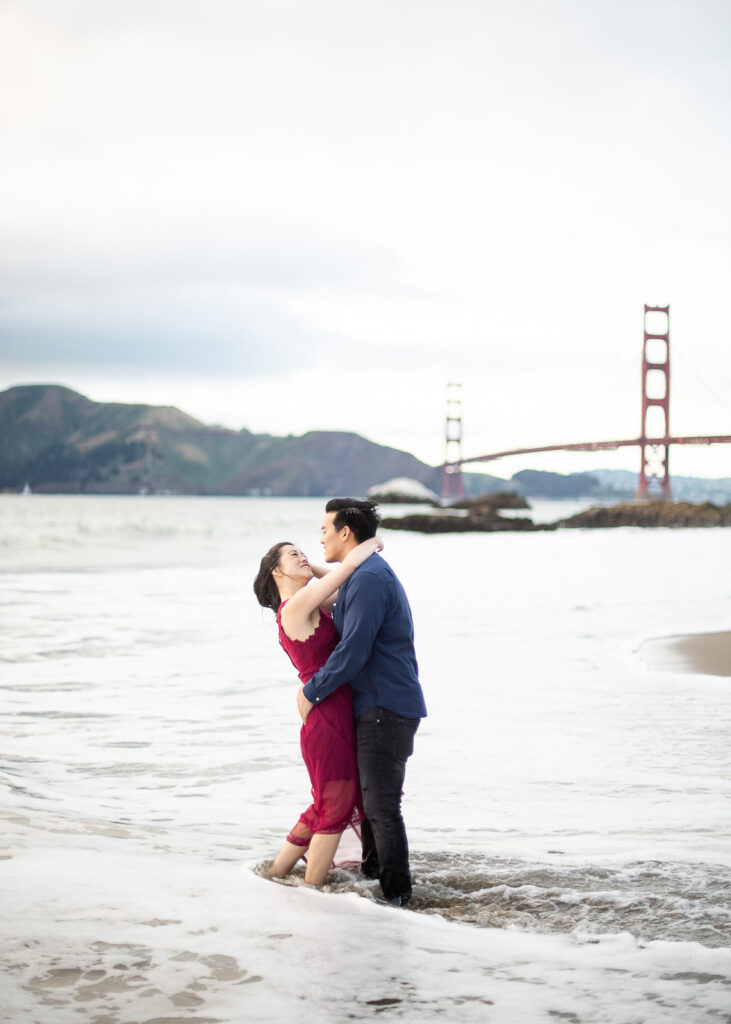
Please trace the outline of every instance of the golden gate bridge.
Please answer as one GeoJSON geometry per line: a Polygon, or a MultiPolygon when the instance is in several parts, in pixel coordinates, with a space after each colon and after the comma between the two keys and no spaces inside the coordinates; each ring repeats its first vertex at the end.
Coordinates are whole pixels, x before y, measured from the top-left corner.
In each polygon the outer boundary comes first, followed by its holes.
{"type": "Polygon", "coordinates": [[[674,445],[707,445],[731,442],[731,435],[674,436],[670,434],[669,418],[670,396],[670,353],[669,306],[645,306],[643,322],[642,389],[641,435],[637,438],[618,440],[567,443],[518,448],[466,458],[462,456],[461,384],[449,384],[447,388],[447,409],[445,433],[445,459],[442,469],[442,498],[456,501],[464,496],[462,467],[470,464],[491,462],[508,456],[559,451],[608,451],[626,447],[640,447],[640,468],[636,498],[646,499],[656,494],[663,499],[672,499],[669,465],[670,448],[674,445]],[[648,435],[648,419],[654,416],[653,409],[659,410],[661,434],[648,435]],[[660,316],[662,330],[649,330],[648,315],[656,319],[660,316]]]}

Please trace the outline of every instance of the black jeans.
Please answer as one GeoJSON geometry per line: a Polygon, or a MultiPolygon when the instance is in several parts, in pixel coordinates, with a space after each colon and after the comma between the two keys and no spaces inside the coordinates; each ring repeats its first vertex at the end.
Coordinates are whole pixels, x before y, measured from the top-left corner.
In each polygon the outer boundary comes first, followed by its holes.
{"type": "Polygon", "coordinates": [[[411,895],[411,881],[407,839],[401,811],[401,801],[406,762],[413,751],[414,737],[420,722],[419,718],[403,718],[378,705],[368,709],[356,719],[358,765],[366,818],[362,824],[363,871],[370,878],[378,877],[385,897],[406,896],[411,895]]]}

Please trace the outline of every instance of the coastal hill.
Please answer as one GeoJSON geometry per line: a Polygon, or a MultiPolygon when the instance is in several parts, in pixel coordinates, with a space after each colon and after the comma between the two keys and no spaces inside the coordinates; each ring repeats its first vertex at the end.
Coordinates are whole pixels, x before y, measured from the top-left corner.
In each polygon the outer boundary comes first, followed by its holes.
{"type": "MultiPolygon", "coordinates": [[[[120,494],[155,493],[300,496],[365,495],[369,489],[396,478],[410,478],[437,493],[441,492],[441,469],[423,463],[409,453],[374,443],[352,432],[318,431],[283,437],[207,425],[173,407],[95,402],[72,390],[58,385],[27,385],[0,392],[0,491],[18,492],[27,484],[35,491],[53,493],[97,493],[120,494]]],[[[511,490],[533,498],[589,497],[602,501],[630,498],[635,494],[637,475],[624,470],[596,470],[589,473],[562,474],[525,469],[508,480],[482,473],[464,473],[465,496],[471,498],[490,492],[511,490]]],[[[730,501],[731,479],[706,480],[673,476],[674,497],[692,501],[730,501]]]]}
{"type": "MultiPolygon", "coordinates": [[[[409,477],[438,492],[441,487],[441,469],[426,465],[406,452],[376,444],[354,433],[314,431],[300,437],[263,435],[206,425],[175,408],[95,402],[67,388],[56,385],[17,386],[0,393],[0,491],[19,491],[27,482],[34,492],[134,494],[141,493],[319,496],[334,494],[365,494],[368,488],[394,477],[409,477]]],[[[480,474],[466,474],[466,490],[472,495],[504,486],[503,480],[480,474]]]]}

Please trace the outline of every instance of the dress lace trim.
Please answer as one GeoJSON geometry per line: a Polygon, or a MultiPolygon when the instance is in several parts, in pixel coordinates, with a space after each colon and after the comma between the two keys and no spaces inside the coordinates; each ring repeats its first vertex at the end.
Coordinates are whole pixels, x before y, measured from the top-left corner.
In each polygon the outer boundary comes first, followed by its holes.
{"type": "Polygon", "coordinates": [[[304,640],[289,637],[286,633],[281,623],[280,615],[283,608],[287,601],[280,603],[280,607],[277,613],[277,622],[290,643],[305,644],[309,642],[311,638],[315,636],[325,620],[330,617],[328,613],[324,613],[320,610],[318,622],[313,631],[304,640]]]}

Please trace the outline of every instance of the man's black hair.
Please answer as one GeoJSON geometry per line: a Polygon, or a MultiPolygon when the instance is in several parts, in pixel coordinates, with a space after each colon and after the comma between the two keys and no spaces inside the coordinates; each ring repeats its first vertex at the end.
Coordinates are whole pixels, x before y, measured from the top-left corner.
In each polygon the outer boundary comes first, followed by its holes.
{"type": "Polygon", "coordinates": [[[345,526],[349,527],[354,536],[359,543],[375,536],[381,518],[377,510],[377,504],[371,501],[349,498],[333,498],[328,501],[326,507],[326,513],[335,513],[333,523],[336,530],[342,530],[345,526]]]}

